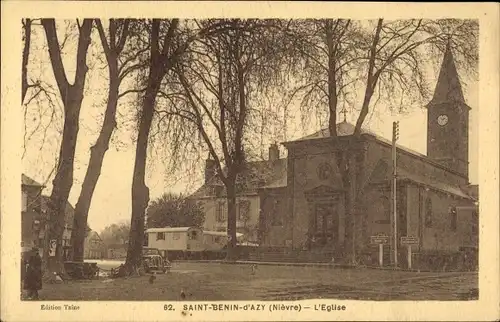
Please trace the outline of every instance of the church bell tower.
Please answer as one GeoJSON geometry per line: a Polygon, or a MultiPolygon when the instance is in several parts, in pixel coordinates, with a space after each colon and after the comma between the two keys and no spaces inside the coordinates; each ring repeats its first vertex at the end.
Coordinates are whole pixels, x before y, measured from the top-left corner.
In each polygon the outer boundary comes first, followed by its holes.
{"type": "Polygon", "coordinates": [[[459,173],[468,179],[469,112],[470,108],[465,102],[464,96],[450,45],[448,42],[444,56],[436,87],[433,97],[426,107],[428,116],[427,125],[427,153],[428,157],[454,171],[459,173]]]}

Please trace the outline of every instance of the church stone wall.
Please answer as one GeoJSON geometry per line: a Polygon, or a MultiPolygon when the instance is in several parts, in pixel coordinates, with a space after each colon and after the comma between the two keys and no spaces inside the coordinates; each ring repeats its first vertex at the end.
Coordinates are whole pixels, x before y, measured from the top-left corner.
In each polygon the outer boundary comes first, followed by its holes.
{"type": "Polygon", "coordinates": [[[363,216],[362,227],[363,245],[370,245],[370,237],[379,234],[391,235],[391,196],[389,188],[383,188],[379,186],[371,186],[366,189],[362,199],[364,200],[361,210],[363,216]]]}
{"type": "Polygon", "coordinates": [[[418,249],[423,252],[430,251],[459,251],[460,247],[466,246],[470,245],[473,238],[471,235],[471,228],[473,207],[462,211],[462,207],[469,207],[473,204],[467,200],[451,196],[444,193],[419,187],[414,184],[410,184],[407,189],[407,206],[408,211],[407,216],[408,234],[420,238],[421,245],[418,249]],[[452,225],[452,216],[450,212],[450,207],[457,207],[457,214],[456,229],[452,225]],[[430,210],[431,224],[426,224],[426,216],[428,216],[427,200],[430,200],[431,205],[430,210]]]}
{"type": "MultiPolygon", "coordinates": [[[[407,236],[418,237],[422,241],[422,230],[421,223],[423,216],[424,203],[423,192],[426,190],[416,185],[410,184],[406,186],[407,192],[407,236]]],[[[414,250],[420,250],[420,245],[414,250]]]]}
{"type": "MultiPolygon", "coordinates": [[[[292,192],[294,197],[290,201],[292,204],[293,217],[290,237],[293,241],[293,248],[302,248],[306,241],[309,228],[309,220],[313,210],[309,202],[306,197],[306,192],[311,190],[320,186],[327,186],[336,189],[342,189],[341,178],[335,160],[335,156],[332,150],[332,146],[328,144],[304,144],[294,148],[293,153],[288,156],[294,164],[288,169],[293,169],[292,179],[287,182],[293,182],[292,192]],[[320,168],[326,165],[331,171],[322,177],[320,174],[320,168]]],[[[339,216],[339,243],[343,242],[344,231],[343,224],[344,220],[343,215],[343,201],[340,197],[336,208],[339,216]]]]}
{"type": "MultiPolygon", "coordinates": [[[[405,222],[399,220],[404,227],[400,227],[400,237],[403,235],[419,237],[421,242],[419,247],[414,248],[415,252],[421,252],[422,254],[440,252],[458,252],[462,246],[474,245],[475,238],[472,226],[472,200],[463,199],[422,186],[407,180],[403,189],[405,193],[404,212],[405,222]],[[432,227],[426,227],[425,222],[427,197],[432,201],[432,227]],[[456,229],[452,228],[450,208],[454,206],[470,208],[458,211],[456,229]]],[[[363,238],[379,232],[390,233],[390,224],[385,227],[385,231],[380,225],[375,222],[381,218],[384,207],[380,205],[380,199],[383,194],[380,190],[384,182],[389,184],[391,177],[391,147],[382,143],[368,139],[368,152],[364,163],[366,171],[366,179],[363,199],[365,203],[364,214],[368,214],[363,221],[363,238]]],[[[465,178],[433,164],[404,152],[398,150],[398,168],[402,168],[412,175],[423,179],[441,182],[456,186],[467,183],[465,178]]],[[[399,246],[400,250],[405,252],[407,248],[399,246]]],[[[401,259],[405,258],[406,254],[402,253],[401,259]]],[[[390,190],[386,192],[390,197],[390,190]]],[[[402,186],[404,181],[399,181],[402,186]]]]}
{"type": "MultiPolygon", "coordinates": [[[[297,143],[289,148],[289,161],[288,185],[286,192],[289,220],[285,230],[283,239],[293,240],[294,248],[302,248],[307,239],[310,217],[314,212],[313,202],[307,199],[307,192],[322,186],[342,190],[342,183],[332,145],[325,140],[313,144],[297,143]],[[332,171],[326,177],[320,175],[320,168],[327,164],[332,171]]],[[[459,218],[456,231],[451,230],[450,206],[471,205],[470,201],[446,195],[434,190],[428,190],[415,184],[400,181],[401,188],[398,190],[404,197],[397,199],[404,204],[398,205],[401,212],[398,216],[401,220],[400,235],[421,237],[421,250],[457,251],[465,242],[462,236],[464,221],[459,218]],[[432,201],[433,227],[425,228],[425,201],[428,196],[432,201]]],[[[369,237],[378,233],[391,234],[390,215],[390,191],[387,186],[391,178],[391,147],[365,136],[367,151],[363,162],[364,172],[364,184],[362,214],[356,226],[359,246],[363,248],[369,245],[369,237]]],[[[402,151],[398,151],[398,167],[405,170],[411,175],[427,180],[437,181],[456,186],[466,183],[466,179],[437,165],[402,151]]],[[[339,216],[339,244],[343,244],[345,219],[344,215],[343,198],[339,197],[336,209],[339,216]]]]}

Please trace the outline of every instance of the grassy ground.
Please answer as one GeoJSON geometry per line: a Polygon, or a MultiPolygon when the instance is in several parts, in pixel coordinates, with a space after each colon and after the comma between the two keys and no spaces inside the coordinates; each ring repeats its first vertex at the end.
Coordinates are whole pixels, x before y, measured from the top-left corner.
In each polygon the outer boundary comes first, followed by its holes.
{"type": "MultiPolygon", "coordinates": [[[[367,269],[341,269],[337,268],[270,266],[260,265],[253,276],[250,265],[232,265],[220,263],[204,263],[174,262],[170,273],[157,275],[153,284],[148,283],[149,276],[113,280],[104,278],[90,281],[71,281],[60,284],[46,284],[40,294],[41,300],[125,300],[138,301],[181,300],[181,290],[187,295],[186,300],[206,301],[211,300],[278,300],[320,298],[358,299],[365,300],[431,300],[435,299],[444,300],[462,299],[474,295],[468,295],[471,289],[477,289],[477,274],[465,273],[421,273],[367,269]]],[[[113,263],[101,262],[100,266],[105,269],[118,266],[113,263]]]]}

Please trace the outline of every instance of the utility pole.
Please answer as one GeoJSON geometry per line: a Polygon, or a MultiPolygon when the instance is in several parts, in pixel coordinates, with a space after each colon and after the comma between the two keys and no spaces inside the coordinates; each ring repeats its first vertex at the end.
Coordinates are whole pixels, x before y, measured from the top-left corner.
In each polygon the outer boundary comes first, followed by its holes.
{"type": "Polygon", "coordinates": [[[399,137],[399,122],[393,122],[392,148],[392,183],[391,188],[392,204],[393,226],[392,224],[393,236],[394,266],[397,267],[398,265],[398,244],[397,221],[397,195],[396,190],[397,184],[396,179],[397,181],[397,156],[396,143],[399,137]]]}

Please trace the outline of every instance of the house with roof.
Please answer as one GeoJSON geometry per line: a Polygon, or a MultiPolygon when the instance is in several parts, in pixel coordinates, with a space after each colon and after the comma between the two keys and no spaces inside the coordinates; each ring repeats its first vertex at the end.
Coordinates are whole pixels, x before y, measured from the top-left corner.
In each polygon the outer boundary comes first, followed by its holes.
{"type": "MultiPolygon", "coordinates": [[[[382,234],[394,237],[391,200],[392,168],[392,142],[364,128],[359,138],[354,138],[354,125],[345,121],[337,124],[337,139],[332,138],[327,128],[300,139],[282,143],[287,150],[287,158],[280,159],[277,146],[271,146],[268,160],[248,163],[241,177],[243,183],[238,195],[238,204],[249,202],[248,220],[239,213],[238,224],[241,233],[245,222],[251,223],[253,238],[257,239],[260,245],[317,254],[329,260],[333,257],[342,260],[354,249],[358,260],[370,263],[377,258],[378,247],[371,244],[371,236],[382,234]],[[336,158],[339,151],[353,154],[355,162],[349,165],[354,174],[355,182],[344,186],[336,158]],[[356,189],[358,196],[353,213],[347,215],[345,204],[346,189],[356,189]],[[345,240],[347,222],[353,222],[352,240],[345,240]]],[[[422,154],[400,145],[396,149],[397,168],[396,205],[397,240],[404,236],[418,237],[419,242],[413,249],[416,263],[434,260],[434,256],[451,258],[466,248],[478,248],[478,187],[469,183],[469,112],[471,108],[466,104],[450,46],[446,50],[433,97],[427,106],[427,154],[422,154]]],[[[225,229],[227,222],[223,188],[214,177],[213,161],[207,160],[205,171],[205,183],[194,196],[204,202],[206,214],[205,227],[225,229]]],[[[399,257],[403,263],[407,249],[398,244],[399,257]]]]}
{"type": "Polygon", "coordinates": [[[42,199],[41,195],[43,190],[46,187],[24,174],[21,174],[21,191],[22,195],[21,206],[21,245],[22,251],[31,250],[32,247],[41,247],[39,234],[42,227],[40,226],[43,220],[42,203],[42,199]]]}
{"type": "MultiPolygon", "coordinates": [[[[23,251],[29,250],[35,246],[43,249],[45,246],[45,233],[48,227],[48,204],[50,196],[42,195],[44,186],[26,175],[22,173],[22,218],[21,222],[22,228],[22,247],[23,251]]],[[[63,254],[65,259],[70,260],[72,249],[71,246],[71,237],[75,208],[67,201],[65,212],[65,221],[63,235],[63,254]]],[[[43,256],[43,250],[39,253],[43,256]]]]}
{"type": "Polygon", "coordinates": [[[101,259],[106,258],[106,247],[103,241],[97,232],[92,230],[90,231],[85,239],[84,248],[84,259],[101,259]]]}
{"type": "MultiPolygon", "coordinates": [[[[260,191],[263,187],[279,184],[286,176],[286,170],[287,164],[286,159],[280,157],[279,149],[277,144],[273,144],[269,149],[269,159],[264,161],[248,162],[244,165],[242,172],[238,175],[236,187],[237,191],[236,205],[237,219],[237,233],[243,234],[245,240],[251,242],[257,242],[259,237],[259,223],[261,207],[260,191]]],[[[189,197],[199,202],[203,207],[205,211],[205,221],[203,227],[204,230],[216,231],[227,231],[227,202],[225,188],[223,184],[216,174],[216,167],[215,162],[209,158],[206,160],[205,169],[205,184],[189,197]]]]}
{"type": "MultiPolygon", "coordinates": [[[[65,207],[64,223],[64,227],[62,239],[63,253],[63,258],[68,261],[72,260],[72,255],[73,251],[72,246],[72,241],[71,237],[73,229],[74,221],[75,209],[68,200],[65,207]]],[[[42,196],[42,212],[47,214],[48,210],[48,205],[50,197],[48,196],[42,196]]],[[[43,238],[46,230],[42,230],[40,236],[40,245],[43,245],[43,238]]]]}

